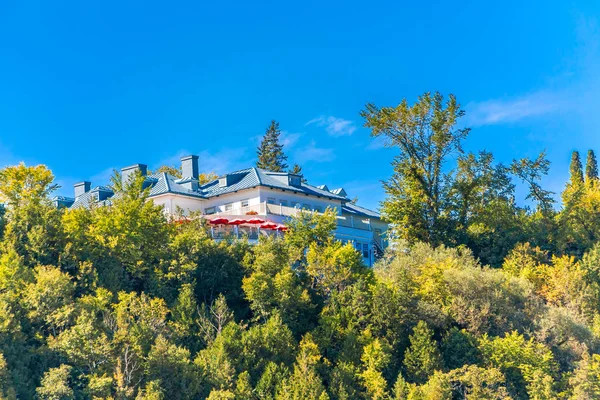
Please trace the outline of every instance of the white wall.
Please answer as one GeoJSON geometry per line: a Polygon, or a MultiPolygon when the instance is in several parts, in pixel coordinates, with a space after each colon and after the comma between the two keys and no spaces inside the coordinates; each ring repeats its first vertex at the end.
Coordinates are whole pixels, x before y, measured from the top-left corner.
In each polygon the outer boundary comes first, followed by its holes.
{"type": "Polygon", "coordinates": [[[247,205],[251,206],[260,204],[259,188],[252,188],[237,192],[225,194],[217,197],[213,197],[209,199],[205,200],[204,208],[216,207],[218,211],[222,212],[225,211],[225,204],[232,203],[233,209],[234,210],[241,208],[241,201],[247,199],[249,204],[247,205]]]}
{"type": "Polygon", "coordinates": [[[150,198],[155,204],[164,206],[165,212],[170,213],[175,213],[178,206],[184,210],[186,214],[190,211],[197,211],[203,209],[205,200],[199,198],[195,198],[187,196],[183,196],[172,194],[166,194],[162,195],[156,196],[150,198]]]}

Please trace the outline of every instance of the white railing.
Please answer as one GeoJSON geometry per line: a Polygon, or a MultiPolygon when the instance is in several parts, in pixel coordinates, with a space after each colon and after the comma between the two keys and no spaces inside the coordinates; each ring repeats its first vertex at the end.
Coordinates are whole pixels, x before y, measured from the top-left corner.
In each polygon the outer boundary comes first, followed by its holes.
{"type": "Polygon", "coordinates": [[[223,211],[219,211],[210,215],[251,215],[256,213],[258,215],[266,215],[267,212],[266,203],[263,202],[255,205],[233,208],[230,210],[223,211]]]}
{"type": "MultiPolygon", "coordinates": [[[[299,208],[273,204],[263,202],[255,205],[238,208],[233,208],[232,210],[216,212],[216,215],[223,215],[238,216],[255,214],[264,216],[269,215],[274,215],[288,217],[294,216],[300,213],[301,209],[299,208]]],[[[370,231],[372,230],[369,218],[365,219],[351,215],[337,215],[337,225],[339,226],[361,230],[370,231]]],[[[318,211],[309,211],[313,213],[318,211]]]]}

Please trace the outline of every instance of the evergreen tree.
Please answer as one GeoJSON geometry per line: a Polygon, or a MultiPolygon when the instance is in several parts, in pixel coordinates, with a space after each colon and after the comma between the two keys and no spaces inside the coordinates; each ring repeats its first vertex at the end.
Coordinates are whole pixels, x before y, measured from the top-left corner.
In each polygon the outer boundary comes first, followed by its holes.
{"type": "Polygon", "coordinates": [[[296,162],[290,170],[290,174],[293,174],[302,176],[302,167],[298,164],[296,162]]]}
{"type": "Polygon", "coordinates": [[[404,365],[408,377],[413,381],[417,383],[425,383],[435,370],[440,369],[441,359],[436,343],[433,339],[433,332],[424,321],[419,321],[409,338],[411,344],[405,354],[404,365]]]}
{"type": "Polygon", "coordinates": [[[283,151],[283,144],[279,142],[281,131],[279,128],[279,123],[272,119],[270,126],[267,129],[259,147],[257,149],[257,153],[258,159],[256,165],[259,168],[276,172],[284,172],[288,166],[286,163],[287,157],[283,151]]]}
{"type": "Polygon", "coordinates": [[[574,185],[583,182],[583,170],[581,161],[580,156],[578,151],[573,151],[572,154],[570,166],[570,181],[572,185],[574,185]]]}
{"type": "Polygon", "coordinates": [[[586,163],[586,180],[587,182],[591,182],[597,180],[598,180],[598,167],[596,157],[594,151],[590,149],[588,151],[586,163]]]}

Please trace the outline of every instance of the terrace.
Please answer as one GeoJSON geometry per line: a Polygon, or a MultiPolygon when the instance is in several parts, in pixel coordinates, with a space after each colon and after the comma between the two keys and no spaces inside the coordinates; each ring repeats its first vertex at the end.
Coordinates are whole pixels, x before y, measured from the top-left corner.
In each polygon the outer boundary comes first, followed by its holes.
{"type": "MultiPolygon", "coordinates": [[[[301,208],[272,204],[265,202],[260,203],[260,204],[237,208],[231,210],[218,212],[205,217],[212,220],[215,216],[220,216],[228,218],[243,218],[254,215],[268,218],[271,216],[276,217],[271,219],[280,224],[287,218],[297,215],[301,210],[301,208]]],[[[372,229],[369,218],[363,218],[351,215],[337,215],[337,226],[367,231],[371,231],[372,229]]],[[[308,210],[316,213],[317,211],[308,210]]]]}

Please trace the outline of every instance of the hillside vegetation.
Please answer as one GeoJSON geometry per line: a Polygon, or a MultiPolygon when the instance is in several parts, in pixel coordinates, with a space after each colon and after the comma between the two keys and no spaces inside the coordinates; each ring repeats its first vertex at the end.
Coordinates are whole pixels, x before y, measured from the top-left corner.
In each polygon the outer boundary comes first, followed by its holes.
{"type": "Polygon", "coordinates": [[[44,166],[11,166],[0,170],[0,269],[0,399],[299,399],[591,399],[600,397],[600,185],[593,151],[588,157],[585,170],[575,152],[560,207],[539,183],[549,167],[544,157],[517,160],[506,166],[495,163],[490,153],[464,154],[459,145],[469,131],[453,129],[462,112],[453,99],[444,104],[438,94],[423,96],[416,104],[380,109],[370,105],[363,114],[374,135],[384,135],[399,151],[382,209],[386,219],[394,224],[389,247],[373,269],[362,266],[362,256],[349,244],[334,241],[335,215],[304,213],[291,221],[284,238],[263,238],[255,247],[242,240],[213,242],[201,217],[168,216],[149,200],[140,175],[119,187],[111,205],[68,210],[55,208],[50,200],[56,187],[52,173],[44,166]],[[518,206],[514,194],[518,181],[529,187],[530,206],[518,206]]]}

